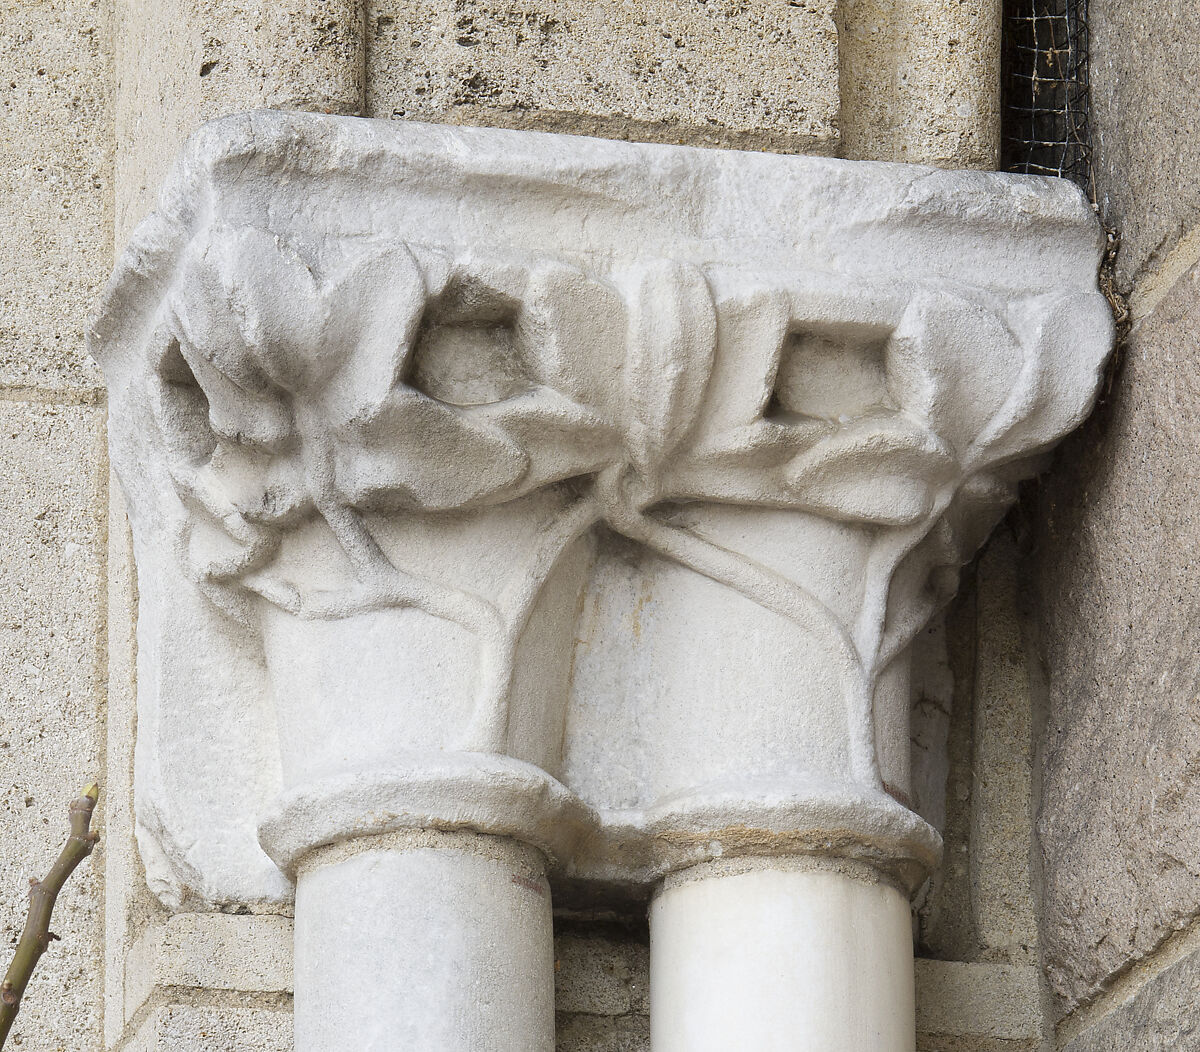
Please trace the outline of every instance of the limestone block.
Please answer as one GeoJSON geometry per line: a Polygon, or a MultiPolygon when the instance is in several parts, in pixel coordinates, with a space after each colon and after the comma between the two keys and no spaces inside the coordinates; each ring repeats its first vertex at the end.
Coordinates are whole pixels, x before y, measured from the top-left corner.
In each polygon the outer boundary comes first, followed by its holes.
{"type": "Polygon", "coordinates": [[[930,960],[917,958],[916,967],[918,1044],[924,1050],[954,1052],[1001,1050],[1033,1050],[1041,1047],[1041,1007],[1038,969],[1034,966],[930,960]]]}
{"type": "Polygon", "coordinates": [[[1034,963],[1038,943],[1033,897],[1031,783],[1033,767],[1032,702],[1019,597],[1020,557],[1010,529],[1003,525],[988,543],[950,616],[951,709],[949,735],[945,855],[921,910],[921,947],[929,956],[962,961],[984,960],[1034,963]]]}
{"type": "MultiPolygon", "coordinates": [[[[94,408],[0,402],[0,615],[0,811],[5,829],[0,859],[0,948],[13,946],[26,919],[28,878],[43,875],[58,855],[67,832],[67,806],[83,784],[99,778],[101,709],[99,682],[103,622],[99,596],[103,574],[103,522],[96,508],[104,490],[103,414],[94,408]]],[[[53,945],[28,988],[12,1041],[28,1052],[52,1052],[69,1047],[90,1050],[99,1044],[101,850],[76,873],[60,898],[53,924],[63,940],[53,945]]]]}
{"type": "Polygon", "coordinates": [[[915,162],[950,168],[994,169],[999,161],[1000,107],[1001,7],[999,0],[847,0],[840,7],[842,155],[850,158],[915,162]]]}
{"type": "Polygon", "coordinates": [[[838,47],[833,0],[452,0],[385,0],[372,5],[368,27],[368,111],[372,116],[596,134],[616,138],[832,153],[838,144],[838,47]]]}
{"type": "Polygon", "coordinates": [[[562,934],[555,939],[556,967],[555,1005],[558,1012],[610,1016],[617,1016],[646,1011],[648,990],[648,947],[640,940],[581,934],[562,934]]]}
{"type": "Polygon", "coordinates": [[[1042,939],[1048,975],[1068,1007],[1091,995],[1112,974],[1146,953],[1200,912],[1200,825],[1200,729],[1197,725],[1195,655],[1200,640],[1194,552],[1200,540],[1197,511],[1195,417],[1200,400],[1200,372],[1193,349],[1200,331],[1200,267],[1194,267],[1129,338],[1122,370],[1093,421],[1066,448],[1052,484],[1042,489],[1044,523],[1038,543],[1039,621],[1049,678],[1039,833],[1044,873],[1042,939]]]}
{"type": "Polygon", "coordinates": [[[153,1008],[123,1052],[292,1052],[291,1015],[286,1003],[265,1007],[233,1001],[214,1005],[166,1004],[153,1008]]]}
{"type": "Polygon", "coordinates": [[[943,832],[946,822],[946,787],[949,774],[948,744],[955,683],[948,650],[945,617],[937,617],[914,639],[912,659],[912,710],[910,721],[912,744],[912,807],[937,829],[943,832]]]}
{"type": "MultiPolygon", "coordinates": [[[[918,954],[946,960],[972,961],[978,959],[982,947],[975,930],[970,882],[970,852],[973,787],[974,687],[978,621],[975,573],[967,570],[959,593],[946,609],[945,648],[951,692],[946,705],[949,716],[946,741],[945,820],[942,830],[944,844],[942,860],[918,906],[919,927],[918,954]]],[[[928,756],[922,756],[921,767],[929,766],[928,756]]]]}
{"type": "Polygon", "coordinates": [[[117,180],[116,207],[116,242],[119,246],[153,203],[153,198],[187,136],[202,122],[222,115],[258,107],[303,109],[336,113],[358,113],[362,110],[365,74],[362,0],[313,0],[263,3],[250,0],[116,0],[118,82],[116,96],[117,180]]]}
{"type": "Polygon", "coordinates": [[[1019,561],[1012,535],[998,532],[980,561],[978,580],[978,647],[976,660],[970,871],[975,932],[991,957],[1031,964],[1036,962],[1037,928],[1032,889],[1032,777],[1033,759],[1032,706],[1023,635],[1018,611],[1019,561]]]}
{"type": "Polygon", "coordinates": [[[213,914],[181,914],[169,918],[160,945],[161,963],[158,981],[159,985],[254,991],[290,992],[292,983],[292,921],[287,917],[213,914]]]}
{"type": "MultiPolygon", "coordinates": [[[[185,988],[255,992],[290,993],[292,989],[292,919],[275,915],[175,914],[161,923],[149,925],[116,966],[124,968],[124,1022],[132,1020],[158,988],[185,988]]],[[[110,1012],[118,1007],[110,1001],[110,1012]]]]}
{"type": "Polygon", "coordinates": [[[556,1052],[650,1052],[650,1029],[648,1015],[635,1015],[612,1018],[588,1015],[561,1016],[557,1037],[556,1052]]]}
{"type": "Polygon", "coordinates": [[[154,889],[170,904],[279,900],[304,853],[342,838],[410,827],[467,828],[528,841],[573,877],[648,884],[669,869],[726,853],[793,853],[838,832],[837,851],[888,856],[911,883],[934,863],[938,835],[909,809],[907,650],[1042,450],[1087,414],[1112,333],[1107,304],[1094,288],[1099,231],[1078,190],[1056,181],[484,130],[261,113],[213,124],[197,138],[120,266],[94,330],[93,349],[106,366],[113,406],[112,449],[130,499],[141,570],[139,837],[154,889]]]}
{"type": "Polygon", "coordinates": [[[1118,282],[1128,291],[1145,273],[1160,266],[1183,232],[1200,225],[1200,122],[1195,100],[1200,92],[1200,57],[1194,44],[1200,31],[1200,9],[1189,3],[1133,4],[1119,0],[1095,0],[1089,5],[1091,106],[1090,117],[1095,154],[1097,192],[1106,222],[1120,231],[1123,243],[1117,261],[1118,282]]]}
{"type": "Polygon", "coordinates": [[[127,1002],[132,1005],[129,1015],[143,1004],[153,986],[153,969],[147,965],[139,967],[145,954],[139,956],[148,924],[161,923],[162,906],[149,892],[135,841],[132,792],[134,732],[136,727],[135,672],[136,583],[132,541],[120,488],[110,469],[106,574],[107,593],[106,646],[107,665],[106,714],[107,743],[104,779],[104,925],[105,1047],[111,1049],[121,1040],[127,1020],[127,1002]]]}
{"type": "Polygon", "coordinates": [[[1200,985],[1200,953],[1194,953],[1177,962],[1147,983],[1125,1002],[1063,1046],[1063,1052],[1173,1052],[1194,1047],[1200,1037],[1200,1001],[1195,994],[1200,985]]]}
{"type": "Polygon", "coordinates": [[[0,223],[0,252],[6,264],[0,294],[0,386],[33,387],[59,391],[88,392],[100,385],[100,373],[83,351],[84,321],[111,261],[112,137],[110,18],[107,5],[99,0],[45,0],[8,6],[0,20],[0,47],[7,61],[0,93],[0,195],[7,203],[0,223]]]}

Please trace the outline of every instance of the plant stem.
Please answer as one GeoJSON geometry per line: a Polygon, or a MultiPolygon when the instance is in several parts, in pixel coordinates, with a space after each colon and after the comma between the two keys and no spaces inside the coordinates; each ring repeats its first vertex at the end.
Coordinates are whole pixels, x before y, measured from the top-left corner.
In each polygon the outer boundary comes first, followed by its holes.
{"type": "Polygon", "coordinates": [[[31,882],[29,911],[24,929],[12,962],[0,987],[0,1049],[2,1049],[19,1011],[22,997],[40,959],[52,941],[59,939],[49,928],[52,913],[62,887],[81,862],[91,854],[99,836],[89,828],[99,793],[98,787],[92,783],[70,805],[70,835],[59,857],[43,880],[31,882]]]}

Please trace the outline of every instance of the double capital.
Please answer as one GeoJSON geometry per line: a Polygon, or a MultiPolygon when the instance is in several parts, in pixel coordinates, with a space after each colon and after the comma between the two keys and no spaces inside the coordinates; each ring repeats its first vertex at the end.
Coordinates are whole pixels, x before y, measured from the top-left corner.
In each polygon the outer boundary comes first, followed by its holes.
{"type": "Polygon", "coordinates": [[[94,326],[92,348],[110,383],[113,458],[127,493],[143,581],[143,632],[153,637],[141,694],[155,716],[139,739],[145,838],[167,899],[279,897],[303,853],[342,838],[416,825],[498,832],[536,844],[569,876],[637,884],[716,854],[824,851],[881,859],[912,883],[935,862],[938,835],[908,809],[907,650],[1043,452],[1087,414],[1111,340],[1111,316],[1094,283],[1099,231],[1079,194],[1057,181],[298,115],[258,114],[216,122],[193,139],[156,213],[135,232],[94,326]],[[219,747],[253,775],[253,791],[180,805],[189,770],[180,741],[223,713],[233,736],[219,747]],[[229,674],[189,698],[198,663],[181,633],[196,634],[229,674]],[[176,848],[205,827],[223,843],[219,860],[176,848]]]}

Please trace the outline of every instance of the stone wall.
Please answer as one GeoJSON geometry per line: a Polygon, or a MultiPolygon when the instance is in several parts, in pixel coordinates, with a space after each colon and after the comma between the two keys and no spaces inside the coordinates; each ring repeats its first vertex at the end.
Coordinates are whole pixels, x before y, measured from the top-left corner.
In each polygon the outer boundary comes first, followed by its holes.
{"type": "MultiPolygon", "coordinates": [[[[109,476],[103,443],[104,398],[97,371],[81,347],[85,319],[121,245],[143,215],[182,140],[202,120],[257,105],[588,133],[614,137],[991,168],[998,145],[998,5],[992,0],[688,0],[684,3],[575,0],[327,0],[266,4],[234,0],[34,0],[4,7],[0,27],[9,61],[0,171],[10,206],[0,227],[5,279],[0,304],[0,567],[0,816],[0,947],[12,945],[23,919],[25,877],[49,863],[62,836],[66,801],[93,776],[103,782],[102,848],[67,889],[56,925],[64,936],[43,963],[12,1042],[25,1052],[129,1050],[280,1050],[290,1047],[290,921],[286,916],[168,915],[146,890],[133,838],[131,806],[136,586],[124,513],[109,476]]],[[[1011,538],[999,539],[947,623],[931,629],[918,705],[926,708],[934,744],[949,738],[948,798],[924,802],[946,812],[947,865],[921,906],[918,1016],[922,1049],[1033,1049],[1041,1042],[1041,992],[1028,855],[1033,743],[1017,606],[1018,559],[1011,538]]],[[[557,946],[560,1047],[566,1052],[611,1052],[647,1048],[647,940],[643,925],[573,918],[563,921],[557,946]]]]}
{"type": "MultiPolygon", "coordinates": [[[[7,6],[0,18],[0,45],[8,57],[0,91],[0,179],[5,204],[0,229],[3,272],[0,312],[0,827],[0,947],[6,960],[23,923],[28,878],[47,869],[65,838],[67,805],[81,787],[102,774],[105,652],[105,505],[108,484],[99,371],[84,354],[82,332],[112,259],[113,134],[111,12],[104,3],[71,1],[7,6]]],[[[64,936],[36,976],[13,1048],[41,1049],[99,1048],[102,998],[99,958],[103,894],[98,859],[64,892],[55,926],[64,936]]]]}
{"type": "Polygon", "coordinates": [[[1115,277],[1132,310],[1132,326],[1098,413],[1066,446],[1038,498],[1030,581],[1045,677],[1038,838],[1043,875],[1041,924],[1045,969],[1054,994],[1060,1046],[1075,1052],[1188,1048],[1196,1043],[1195,995],[1200,933],[1200,680],[1196,546],[1200,516],[1195,422],[1200,400],[1200,143],[1197,131],[1200,13],[1189,4],[1095,0],[1091,3],[1093,115],[1097,193],[1103,217],[1122,236],[1115,277]]]}

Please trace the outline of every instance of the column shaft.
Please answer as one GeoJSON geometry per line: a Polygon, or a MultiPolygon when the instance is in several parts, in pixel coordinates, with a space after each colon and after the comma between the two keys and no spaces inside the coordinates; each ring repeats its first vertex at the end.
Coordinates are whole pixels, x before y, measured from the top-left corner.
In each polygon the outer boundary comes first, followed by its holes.
{"type": "Polygon", "coordinates": [[[651,907],[651,1027],[654,1052],[724,1052],[737,1048],[775,1052],[912,1052],[915,1043],[913,961],[908,901],[893,887],[874,878],[866,866],[811,863],[804,859],[709,863],[669,877],[651,907]]]}
{"type": "Polygon", "coordinates": [[[393,1052],[398,1049],[488,1052],[552,1052],[554,1046],[552,917],[542,855],[515,841],[473,834],[416,831],[363,839],[317,851],[302,864],[298,878],[295,937],[295,1035],[297,1052],[327,1052],[352,1048],[357,1052],[393,1052]]]}

